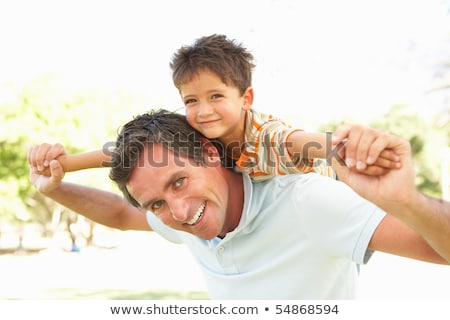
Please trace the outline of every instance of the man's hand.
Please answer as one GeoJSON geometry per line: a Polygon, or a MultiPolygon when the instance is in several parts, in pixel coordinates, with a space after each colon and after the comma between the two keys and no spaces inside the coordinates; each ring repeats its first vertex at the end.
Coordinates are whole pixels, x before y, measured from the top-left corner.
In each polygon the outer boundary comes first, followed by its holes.
{"type": "Polygon", "coordinates": [[[30,148],[27,157],[30,168],[29,178],[31,182],[40,193],[47,194],[59,187],[64,176],[64,170],[56,158],[67,153],[61,144],[52,145],[45,143],[44,144],[36,145],[30,148]],[[49,176],[43,173],[50,168],[51,175],[49,176]]]}
{"type": "Polygon", "coordinates": [[[345,165],[340,164],[333,158],[333,166],[339,178],[351,187],[363,197],[376,204],[382,208],[390,211],[398,205],[407,203],[411,196],[417,192],[414,181],[414,174],[411,148],[409,142],[399,137],[382,132],[378,130],[357,125],[344,125],[333,134],[333,144],[336,145],[346,140],[345,144],[337,153],[344,159],[345,165]],[[377,176],[365,174],[361,171],[365,170],[376,162],[383,150],[391,150],[398,158],[401,164],[400,168],[388,170],[384,175],[377,176]]]}

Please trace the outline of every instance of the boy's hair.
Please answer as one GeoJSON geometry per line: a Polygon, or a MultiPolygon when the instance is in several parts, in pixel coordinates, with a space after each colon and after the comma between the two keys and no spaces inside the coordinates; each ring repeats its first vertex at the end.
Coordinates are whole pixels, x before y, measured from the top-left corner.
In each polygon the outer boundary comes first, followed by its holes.
{"type": "MultiPolygon", "coordinates": [[[[181,156],[189,158],[197,165],[206,165],[203,155],[203,143],[208,140],[200,133],[194,129],[188,124],[184,115],[162,109],[158,110],[154,110],[136,117],[124,125],[118,134],[114,151],[111,157],[111,168],[109,176],[117,185],[122,192],[127,201],[133,205],[139,207],[139,203],[134,199],[128,191],[126,186],[134,169],[139,165],[140,157],[143,153],[145,147],[151,147],[152,144],[162,144],[164,148],[171,151],[177,156],[181,156]]],[[[223,153],[220,143],[215,141],[211,141],[219,151],[222,160],[224,160],[223,153]]],[[[164,166],[168,163],[156,163],[149,159],[153,166],[164,166]]],[[[228,165],[230,160],[225,158],[228,165]]]]}
{"type": "Polygon", "coordinates": [[[233,86],[239,89],[240,93],[243,94],[247,88],[252,86],[252,73],[255,66],[253,55],[244,47],[239,43],[234,40],[227,39],[225,35],[215,34],[199,38],[191,46],[183,46],[173,54],[170,64],[172,71],[172,77],[174,84],[179,91],[181,86],[189,82],[201,71],[206,70],[214,73],[221,78],[222,82],[229,86],[233,86]]]}

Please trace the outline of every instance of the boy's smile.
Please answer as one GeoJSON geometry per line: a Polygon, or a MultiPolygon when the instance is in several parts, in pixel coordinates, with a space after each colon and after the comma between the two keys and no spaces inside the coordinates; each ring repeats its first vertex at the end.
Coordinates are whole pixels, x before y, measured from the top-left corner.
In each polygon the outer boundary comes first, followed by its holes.
{"type": "Polygon", "coordinates": [[[238,88],[223,83],[219,76],[214,73],[207,70],[200,70],[191,82],[180,86],[180,92],[185,106],[187,119],[191,126],[202,133],[208,138],[213,139],[218,139],[225,145],[232,142],[243,142],[243,136],[246,110],[250,109],[251,105],[247,92],[240,96],[238,88]]]}

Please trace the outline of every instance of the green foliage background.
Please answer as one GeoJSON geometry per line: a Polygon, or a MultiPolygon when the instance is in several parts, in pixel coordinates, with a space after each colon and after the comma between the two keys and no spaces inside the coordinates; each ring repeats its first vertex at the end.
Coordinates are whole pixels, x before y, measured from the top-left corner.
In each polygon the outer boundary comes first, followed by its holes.
{"type": "MultiPolygon", "coordinates": [[[[442,169],[445,150],[448,150],[450,141],[450,110],[444,111],[429,117],[423,117],[406,105],[399,104],[393,106],[386,114],[368,121],[362,121],[362,124],[388,132],[402,137],[409,140],[411,144],[415,163],[416,177],[416,184],[419,190],[431,196],[438,197],[442,197],[442,169]]],[[[343,119],[335,119],[329,123],[320,125],[320,131],[327,131],[331,132],[341,125],[350,121],[343,119]]]]}
{"type": "MultiPolygon", "coordinates": [[[[109,90],[103,89],[78,87],[60,76],[53,74],[43,74],[36,77],[22,87],[17,88],[11,84],[2,86],[0,93],[3,98],[0,102],[0,159],[1,163],[0,170],[0,222],[48,222],[57,205],[39,196],[31,186],[28,180],[28,167],[26,158],[29,147],[35,143],[62,143],[69,153],[81,152],[101,148],[104,144],[115,140],[116,132],[120,125],[129,120],[134,114],[143,112],[144,98],[131,92],[120,89],[109,90]]],[[[66,174],[66,179],[73,181],[113,190],[113,186],[109,182],[106,169],[93,169],[89,174],[71,173],[66,174]]]]}

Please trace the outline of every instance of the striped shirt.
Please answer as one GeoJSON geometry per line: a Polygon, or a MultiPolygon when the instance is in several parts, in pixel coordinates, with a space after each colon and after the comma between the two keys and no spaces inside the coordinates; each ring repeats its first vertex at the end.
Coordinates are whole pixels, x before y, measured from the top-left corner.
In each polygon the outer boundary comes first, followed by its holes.
{"type": "Polygon", "coordinates": [[[301,154],[296,154],[293,158],[290,154],[287,148],[287,137],[293,132],[303,130],[293,128],[282,120],[271,115],[268,115],[252,110],[247,111],[245,127],[245,147],[236,161],[237,170],[247,173],[255,181],[260,181],[265,180],[277,175],[284,175],[298,173],[304,173],[315,172],[321,175],[329,177],[336,178],[334,170],[327,164],[325,159],[316,158],[312,159],[301,158],[301,154]]]}

